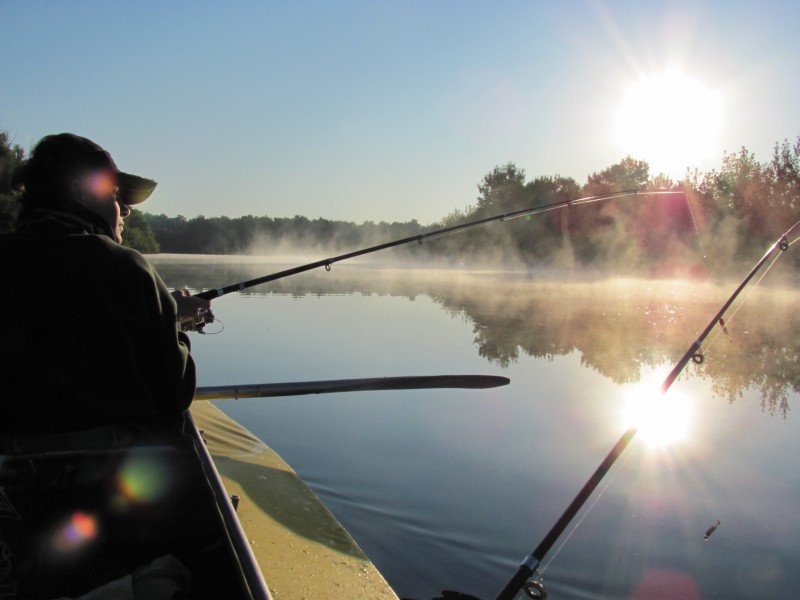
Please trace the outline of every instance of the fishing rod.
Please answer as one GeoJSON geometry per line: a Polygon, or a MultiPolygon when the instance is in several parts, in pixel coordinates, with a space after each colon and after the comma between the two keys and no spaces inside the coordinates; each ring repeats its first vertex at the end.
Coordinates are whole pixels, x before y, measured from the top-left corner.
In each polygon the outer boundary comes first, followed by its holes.
{"type": "Polygon", "coordinates": [[[194,295],[207,300],[211,300],[233,292],[237,292],[251,287],[322,267],[329,271],[334,263],[414,242],[421,244],[424,240],[441,237],[450,234],[482,226],[492,222],[500,222],[526,216],[534,215],[557,209],[613,199],[639,195],[648,196],[681,194],[685,196],[685,192],[681,191],[658,190],[650,191],[628,190],[556,202],[487,217],[384,243],[317,261],[282,271],[219,288],[207,290],[194,295]]]}
{"type": "MultiPolygon", "coordinates": [[[[637,426],[632,426],[625,431],[558,520],[530,555],[525,557],[516,572],[494,600],[513,600],[519,591],[524,590],[527,597],[542,599],[547,597],[546,589],[540,578],[536,577],[538,565],[585,503],[633,438],[637,432],[637,426]]],[[[699,336],[691,345],[666,377],[660,388],[662,394],[666,393],[690,360],[700,365],[705,358],[700,347],[717,324],[724,328],[723,316],[751,280],[773,254],[779,249],[782,254],[789,246],[788,236],[800,226],[799,220],[775,241],[730,296],[699,336]]]]}

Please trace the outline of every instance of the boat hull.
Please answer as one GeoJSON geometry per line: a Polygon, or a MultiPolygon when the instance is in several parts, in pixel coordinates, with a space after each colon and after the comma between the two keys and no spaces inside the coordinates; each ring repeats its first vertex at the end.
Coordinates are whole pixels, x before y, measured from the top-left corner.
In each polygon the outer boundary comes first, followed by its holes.
{"type": "Polygon", "coordinates": [[[208,402],[195,402],[191,410],[229,494],[239,497],[237,514],[275,600],[313,598],[320,600],[364,599],[397,600],[397,596],[347,532],[289,465],[259,439],[208,402]]]}

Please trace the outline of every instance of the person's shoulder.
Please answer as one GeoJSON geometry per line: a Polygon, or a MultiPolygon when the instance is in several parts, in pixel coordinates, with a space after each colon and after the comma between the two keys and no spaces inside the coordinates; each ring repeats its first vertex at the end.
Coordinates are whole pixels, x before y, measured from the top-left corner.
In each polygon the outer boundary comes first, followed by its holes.
{"type": "Polygon", "coordinates": [[[90,236],[97,239],[93,242],[99,246],[98,259],[100,254],[104,255],[109,263],[121,271],[131,272],[133,271],[144,272],[151,277],[154,270],[151,265],[141,253],[134,249],[122,245],[113,240],[104,236],[90,236]]]}
{"type": "Polygon", "coordinates": [[[107,243],[113,248],[113,251],[121,255],[129,257],[132,260],[143,262],[147,262],[143,255],[138,251],[132,248],[123,245],[107,238],[104,238],[107,243]]]}
{"type": "Polygon", "coordinates": [[[144,264],[148,264],[143,255],[138,251],[123,245],[103,235],[95,235],[91,237],[96,239],[97,243],[101,244],[110,255],[134,262],[144,264]]]}

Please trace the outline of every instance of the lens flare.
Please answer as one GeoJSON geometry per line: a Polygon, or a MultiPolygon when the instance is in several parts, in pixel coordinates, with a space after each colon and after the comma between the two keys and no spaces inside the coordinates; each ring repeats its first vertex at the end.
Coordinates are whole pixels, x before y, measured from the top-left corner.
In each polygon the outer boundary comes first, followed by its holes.
{"type": "Polygon", "coordinates": [[[117,187],[117,180],[115,175],[111,170],[103,169],[98,171],[94,171],[86,175],[85,180],[85,185],[92,195],[98,198],[105,198],[113,195],[117,187]]]}
{"type": "Polygon", "coordinates": [[[98,536],[98,524],[96,518],[89,514],[79,511],[72,514],[68,519],[66,523],[59,527],[53,537],[53,548],[59,552],[64,553],[70,552],[81,549],[91,543],[98,536]]]}
{"type": "Polygon", "coordinates": [[[170,479],[169,470],[156,454],[136,454],[127,458],[120,469],[117,482],[118,490],[126,502],[137,504],[151,504],[163,498],[168,490],[170,479]]]}

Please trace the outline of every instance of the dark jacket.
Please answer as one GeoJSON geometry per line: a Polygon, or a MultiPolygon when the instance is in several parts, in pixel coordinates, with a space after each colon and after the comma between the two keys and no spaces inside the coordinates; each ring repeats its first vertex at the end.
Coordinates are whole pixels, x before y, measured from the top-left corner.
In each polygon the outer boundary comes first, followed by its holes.
{"type": "Polygon", "coordinates": [[[0,351],[0,433],[52,433],[114,424],[142,430],[177,428],[181,414],[191,402],[195,385],[195,371],[186,335],[178,331],[175,302],[151,265],[137,252],[117,244],[97,221],[47,211],[31,217],[14,233],[0,237],[0,351]]]}

